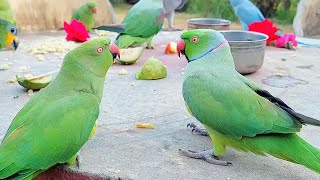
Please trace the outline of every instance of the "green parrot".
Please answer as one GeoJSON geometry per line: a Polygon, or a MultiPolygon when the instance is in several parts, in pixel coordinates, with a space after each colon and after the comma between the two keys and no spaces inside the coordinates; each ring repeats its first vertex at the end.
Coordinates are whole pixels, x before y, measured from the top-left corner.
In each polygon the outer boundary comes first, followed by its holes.
{"type": "Polygon", "coordinates": [[[71,51],[65,56],[63,64],[57,77],[45,88],[38,93],[18,112],[10,126],[0,146],[0,179],[8,178],[11,179],[31,179],[35,177],[40,173],[57,164],[64,163],[75,163],[75,157],[82,146],[86,143],[93,132],[94,126],[99,114],[99,106],[103,94],[104,84],[106,73],[113,62],[113,60],[119,53],[119,48],[107,38],[97,38],[86,42],[80,46],[71,51]]]}
{"type": "Polygon", "coordinates": [[[4,20],[8,21],[13,24],[16,24],[16,22],[12,11],[9,3],[8,0],[0,0],[0,19],[4,19],[4,20]]]}
{"type": "Polygon", "coordinates": [[[95,2],[91,1],[82,6],[73,13],[72,18],[78,20],[84,24],[88,32],[91,32],[93,27],[94,27],[95,21],[95,14],[97,13],[96,4],[95,2]]]}
{"type": "Polygon", "coordinates": [[[5,20],[1,19],[0,20],[0,49],[7,48],[8,48],[12,46],[15,50],[17,49],[19,44],[18,37],[18,31],[16,27],[16,26],[9,22],[5,20]]]}
{"type": "Polygon", "coordinates": [[[101,30],[105,30],[120,33],[116,39],[116,43],[120,49],[125,48],[145,45],[147,42],[147,48],[152,48],[152,38],[161,30],[164,20],[164,14],[165,16],[162,0],[141,0],[131,8],[123,21],[121,25],[100,26],[96,29],[101,30]]]}
{"type": "Polygon", "coordinates": [[[303,165],[320,174],[320,151],[308,143],[296,134],[301,129],[303,124],[308,124],[320,126],[320,121],[303,115],[296,112],[280,99],[271,95],[268,91],[264,90],[252,81],[241,75],[236,71],[229,44],[222,34],[217,31],[211,30],[199,30],[191,30],[183,33],[177,47],[178,51],[186,56],[188,63],[185,73],[182,92],[188,111],[198,120],[204,125],[208,132],[214,146],[214,150],[200,152],[180,150],[182,154],[194,158],[200,158],[204,159],[210,163],[220,165],[228,165],[232,164],[218,159],[226,153],[226,147],[231,147],[241,151],[254,153],[260,155],[270,154],[275,157],[295,163],[303,165]]]}

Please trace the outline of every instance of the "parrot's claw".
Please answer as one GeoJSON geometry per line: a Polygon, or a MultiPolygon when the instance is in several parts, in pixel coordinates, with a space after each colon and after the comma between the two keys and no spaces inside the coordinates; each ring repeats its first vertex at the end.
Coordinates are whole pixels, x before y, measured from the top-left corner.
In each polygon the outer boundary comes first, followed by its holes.
{"type": "Polygon", "coordinates": [[[198,127],[193,123],[189,123],[188,125],[187,123],[187,127],[191,128],[192,133],[194,133],[204,136],[209,136],[207,131],[205,130],[207,129],[202,129],[198,127]]]}
{"type": "Polygon", "coordinates": [[[152,46],[147,46],[146,49],[154,49],[154,47],[152,46]]]}
{"type": "Polygon", "coordinates": [[[210,150],[198,152],[190,150],[186,151],[181,149],[179,149],[179,153],[180,152],[184,155],[188,157],[198,159],[202,159],[206,161],[211,164],[219,165],[224,166],[231,166],[232,164],[231,162],[223,161],[218,159],[218,157],[213,154],[213,150],[212,149],[210,150]]]}
{"type": "Polygon", "coordinates": [[[81,157],[80,153],[78,153],[76,159],[76,166],[79,170],[80,169],[80,165],[82,161],[82,155],[81,157]]]}

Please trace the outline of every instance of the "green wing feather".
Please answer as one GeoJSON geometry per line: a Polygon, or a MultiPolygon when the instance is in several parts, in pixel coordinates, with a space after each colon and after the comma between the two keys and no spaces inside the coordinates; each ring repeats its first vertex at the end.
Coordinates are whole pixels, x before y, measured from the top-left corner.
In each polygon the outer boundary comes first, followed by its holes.
{"type": "Polygon", "coordinates": [[[246,84],[239,79],[234,80],[234,78],[228,77],[220,77],[218,78],[209,73],[202,73],[201,76],[195,74],[186,78],[183,85],[183,95],[187,105],[190,107],[192,113],[199,121],[224,135],[236,138],[241,138],[242,136],[253,137],[258,134],[277,133],[289,133],[298,132],[301,128],[301,123],[297,120],[293,118],[283,110],[268,100],[260,96],[246,84]]]}
{"type": "Polygon", "coordinates": [[[74,96],[67,96],[46,104],[40,103],[35,104],[31,107],[27,106],[21,110],[15,119],[0,147],[0,179],[19,173],[23,174],[27,172],[29,173],[34,171],[47,169],[55,164],[65,162],[78,152],[87,140],[97,118],[99,113],[99,101],[94,95],[86,93],[82,93],[74,96]]]}
{"type": "Polygon", "coordinates": [[[129,10],[128,14],[122,23],[124,26],[124,30],[125,28],[124,34],[127,34],[131,36],[139,37],[148,38],[158,33],[161,29],[163,24],[164,18],[164,11],[162,3],[156,3],[150,0],[146,1],[142,1],[138,3],[129,10]]]}

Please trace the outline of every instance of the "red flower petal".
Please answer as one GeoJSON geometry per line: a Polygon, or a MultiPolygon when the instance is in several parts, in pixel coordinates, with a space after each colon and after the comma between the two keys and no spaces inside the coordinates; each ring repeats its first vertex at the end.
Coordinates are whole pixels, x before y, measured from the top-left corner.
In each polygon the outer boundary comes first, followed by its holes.
{"type": "Polygon", "coordinates": [[[256,22],[253,23],[248,26],[249,31],[259,32],[265,34],[269,36],[269,38],[267,40],[267,44],[271,44],[269,43],[280,38],[282,36],[276,35],[276,33],[278,30],[278,29],[270,20],[266,19],[264,21],[256,22]]]}
{"type": "Polygon", "coordinates": [[[64,30],[66,31],[67,35],[66,40],[74,41],[79,42],[84,42],[90,37],[87,30],[86,29],[83,23],[76,20],[71,20],[73,21],[69,24],[65,22],[64,23],[64,30]]]}
{"type": "Polygon", "coordinates": [[[291,46],[287,46],[291,44],[294,47],[296,47],[298,44],[296,40],[296,36],[293,34],[284,34],[282,37],[277,40],[276,41],[276,46],[282,48],[289,47],[291,46]]]}

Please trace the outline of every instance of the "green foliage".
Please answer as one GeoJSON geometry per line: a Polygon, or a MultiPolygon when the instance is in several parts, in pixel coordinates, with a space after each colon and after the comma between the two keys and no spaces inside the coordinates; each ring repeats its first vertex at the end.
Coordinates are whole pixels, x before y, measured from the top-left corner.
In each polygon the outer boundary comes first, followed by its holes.
{"type": "Polygon", "coordinates": [[[232,21],[237,19],[235,15],[231,5],[230,6],[229,0],[205,0],[207,1],[201,0],[189,0],[188,3],[188,5],[187,12],[194,13],[198,14],[204,17],[219,18],[227,19],[232,21]]]}
{"type": "Polygon", "coordinates": [[[286,9],[284,5],[284,3],[280,3],[277,9],[275,17],[277,23],[282,24],[292,24],[296,13],[297,5],[299,2],[299,0],[291,0],[291,5],[289,9],[286,9]]]}

